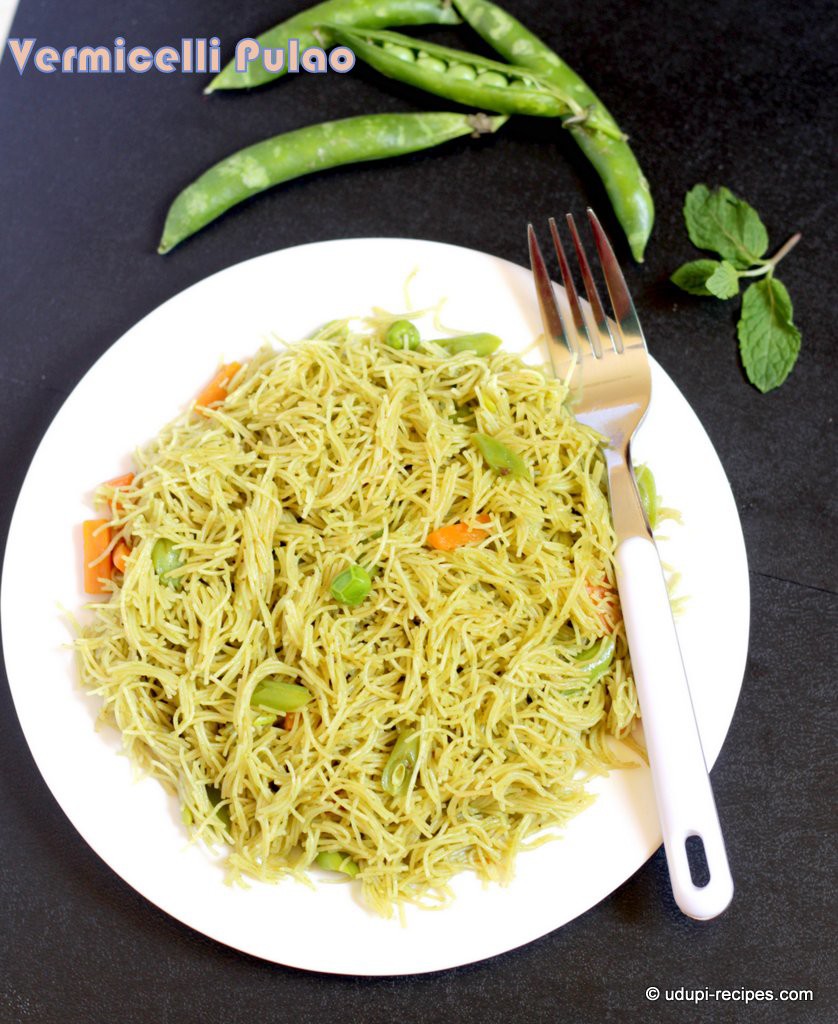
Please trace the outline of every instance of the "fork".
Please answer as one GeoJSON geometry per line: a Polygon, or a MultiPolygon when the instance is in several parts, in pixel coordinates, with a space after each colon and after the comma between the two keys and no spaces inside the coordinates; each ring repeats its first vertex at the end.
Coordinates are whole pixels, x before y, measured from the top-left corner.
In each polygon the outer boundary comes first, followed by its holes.
{"type": "Polygon", "coordinates": [[[651,395],[651,374],[644,335],[622,273],[611,246],[595,214],[589,208],[588,217],[614,317],[607,316],[572,215],[566,218],[588,302],[580,301],[554,218],[548,222],[564,286],[557,299],[532,224],[528,229],[530,260],[551,360],[556,377],[569,380],[575,418],[601,433],[616,543],[616,578],[629,646],[673,894],[682,913],[702,921],[720,914],[732,900],[733,886],[719,820],[706,767],[659,556],[638,495],[630,457],[630,443],[647,410],[651,395]],[[704,886],[693,881],[688,852],[699,838],[710,879],[704,886]]]}

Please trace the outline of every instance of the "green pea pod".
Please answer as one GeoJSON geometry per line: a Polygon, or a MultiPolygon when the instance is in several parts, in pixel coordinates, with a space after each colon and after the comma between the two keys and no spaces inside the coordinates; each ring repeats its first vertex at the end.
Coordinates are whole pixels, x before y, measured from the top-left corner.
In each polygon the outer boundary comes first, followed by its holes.
{"type": "Polygon", "coordinates": [[[358,864],[347,855],[333,851],[324,851],[317,854],[315,858],[315,863],[320,867],[326,870],[345,873],[351,877],[356,877],[360,870],[358,864]]]}
{"type": "Polygon", "coordinates": [[[250,706],[254,708],[268,708],[278,712],[292,712],[300,709],[311,701],[312,695],[309,690],[300,685],[284,681],[274,677],[270,677],[261,681],[255,688],[251,697],[250,706]]]}
{"type": "Polygon", "coordinates": [[[409,784],[410,777],[416,764],[420,747],[420,734],[414,729],[403,731],[398,737],[382,773],[381,783],[384,790],[392,796],[405,795],[409,784]]]}
{"type": "MultiPolygon", "coordinates": [[[[429,24],[457,24],[459,19],[451,5],[443,0],[377,0],[373,3],[368,0],[326,0],[293,16],[255,38],[263,49],[281,48],[285,52],[292,38],[298,42],[300,55],[309,47],[330,45],[331,39],[326,31],[316,31],[324,24],[342,24],[376,28],[429,24]]],[[[258,87],[274,80],[287,72],[287,61],[278,72],[267,71],[262,60],[257,60],[248,64],[246,72],[237,72],[232,60],[210,82],[204,91],[209,93],[214,91],[258,87]]]]}
{"type": "Polygon", "coordinates": [[[613,637],[607,636],[602,638],[589,649],[577,656],[574,660],[588,675],[590,681],[595,682],[605,674],[613,661],[615,650],[615,642],[613,637]]]}
{"type": "Polygon", "coordinates": [[[653,473],[646,465],[634,468],[635,479],[642,506],[650,526],[654,530],[658,524],[659,500],[653,473]]]}
{"type": "MultiPolygon", "coordinates": [[[[501,113],[554,117],[572,117],[587,121],[588,115],[572,91],[568,92],[531,71],[393,32],[356,29],[329,25],[329,30],[342,43],[350,47],[357,56],[386,76],[465,105],[501,113]],[[474,70],[474,77],[463,74],[464,67],[474,70]],[[455,74],[447,73],[453,65],[457,70],[455,74]]],[[[600,131],[612,132],[614,128],[610,122],[600,121],[592,114],[600,131]]]]}
{"type": "Polygon", "coordinates": [[[532,476],[526,463],[519,455],[497,440],[487,435],[480,433],[476,433],[471,436],[474,443],[489,466],[501,475],[530,480],[532,476]]]}
{"type": "Polygon", "coordinates": [[[404,350],[414,350],[418,348],[420,341],[420,334],[418,328],[409,320],[395,320],[388,328],[385,337],[386,344],[392,348],[404,350]]]}
{"type": "Polygon", "coordinates": [[[226,831],[230,831],[231,822],[229,806],[225,804],[220,806],[222,798],[220,790],[216,786],[208,785],[206,788],[207,796],[210,803],[216,809],[216,816],[226,831]]]}
{"type": "Polygon", "coordinates": [[[181,554],[175,547],[175,543],[167,538],[160,538],[154,544],[151,555],[153,567],[161,583],[177,591],[182,590],[183,582],[181,577],[168,575],[181,567],[183,563],[181,554]]]}
{"type": "Polygon", "coordinates": [[[210,168],[177,196],[168,212],[158,252],[166,253],[236,204],[271,187],[310,173],[342,165],[397,156],[433,147],[458,137],[496,131],[505,121],[505,117],[434,112],[421,114],[371,114],[313,125],[270,138],[232,154],[210,168]]]}
{"type": "Polygon", "coordinates": [[[501,339],[495,335],[487,333],[475,333],[449,338],[434,339],[433,343],[446,348],[449,353],[456,354],[469,350],[478,356],[488,356],[501,347],[502,343],[501,339]]]}
{"type": "Polygon", "coordinates": [[[339,574],[333,581],[330,589],[335,600],[351,607],[359,606],[370,592],[372,585],[370,572],[361,565],[354,565],[339,574]]]}
{"type": "Polygon", "coordinates": [[[456,8],[470,26],[503,57],[521,67],[531,69],[562,92],[571,92],[582,107],[594,109],[596,117],[575,125],[567,125],[575,140],[599,174],[618,220],[626,234],[634,258],[640,263],[654,223],[654,206],[648,183],[632,151],[618,127],[617,122],[591,89],[558,55],[510,14],[489,0],[453,0],[456,8]],[[605,121],[613,129],[605,133],[600,126],[605,121]]]}

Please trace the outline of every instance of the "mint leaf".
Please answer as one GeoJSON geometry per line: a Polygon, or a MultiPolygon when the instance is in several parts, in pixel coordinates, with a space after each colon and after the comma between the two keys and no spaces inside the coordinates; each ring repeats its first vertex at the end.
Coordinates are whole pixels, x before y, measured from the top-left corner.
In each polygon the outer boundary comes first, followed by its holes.
{"type": "Polygon", "coordinates": [[[671,281],[683,290],[691,294],[701,296],[707,296],[713,294],[706,288],[706,282],[720,265],[719,261],[708,259],[701,259],[689,262],[683,265],[672,274],[671,281]]]}
{"type": "Polygon", "coordinates": [[[768,249],[768,234],[755,210],[724,186],[712,191],[705,185],[699,184],[688,192],[685,201],[684,214],[690,238],[696,247],[715,252],[740,269],[753,265],[768,249]]]}
{"type": "Polygon", "coordinates": [[[780,281],[774,278],[767,278],[750,285],[743,295],[741,317],[737,326],[741,358],[749,380],[763,393],[778,387],[786,378],[795,364],[799,352],[801,337],[792,320],[792,305],[787,291],[780,281]]]}
{"type": "Polygon", "coordinates": [[[739,294],[739,275],[735,267],[725,259],[718,265],[706,282],[706,288],[709,293],[721,299],[727,299],[739,294]]]}

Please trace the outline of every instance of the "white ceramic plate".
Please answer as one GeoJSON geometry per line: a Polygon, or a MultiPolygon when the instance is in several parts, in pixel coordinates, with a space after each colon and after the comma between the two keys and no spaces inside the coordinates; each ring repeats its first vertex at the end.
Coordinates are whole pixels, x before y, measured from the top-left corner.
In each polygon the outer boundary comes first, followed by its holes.
{"type": "MultiPolygon", "coordinates": [[[[71,610],[83,604],[79,523],[92,515],[88,494],[95,484],[130,468],[130,453],[184,406],[221,360],[247,357],[271,332],[293,341],[330,319],[366,312],[373,305],[402,310],[405,281],[416,268],[410,294],[415,306],[448,297],[443,320],[454,328],[498,332],[509,349],[524,348],[541,332],[530,276],[523,268],[479,252],[432,242],[402,239],[359,239],[312,244],[268,254],[222,271],[175,296],[128,331],[88,372],[57,415],[36,453],[15,510],[6,553],[0,607],[7,671],[19,718],[35,759],[59,804],[88,843],[125,881],[166,912],[220,942],[270,961],[325,972],[368,975],[420,973],[473,962],[517,947],[560,926],[605,898],[643,864],[661,842],[649,773],[644,769],[618,772],[593,784],[599,799],[567,828],[564,839],[519,856],[515,880],[507,887],[485,887],[468,873],[456,879],[456,901],[443,911],[407,910],[407,927],[374,916],[358,902],[356,887],[319,880],[314,892],[293,881],[243,890],[223,885],[220,863],[203,846],[187,846],[175,803],[153,779],[137,779],[112,730],[93,731],[97,702],[79,692],[58,602],[71,610]],[[50,577],[32,571],[31,553],[48,537],[53,554],[50,577]]],[[[745,552],[737,511],[724,473],[705,431],[669,377],[653,363],[653,402],[635,447],[635,457],[653,466],[665,503],[683,510],[684,525],[673,528],[663,556],[681,571],[689,605],[678,629],[707,760],[715,762],[733,715],[745,664],[749,618],[749,593],[745,552]]]]}

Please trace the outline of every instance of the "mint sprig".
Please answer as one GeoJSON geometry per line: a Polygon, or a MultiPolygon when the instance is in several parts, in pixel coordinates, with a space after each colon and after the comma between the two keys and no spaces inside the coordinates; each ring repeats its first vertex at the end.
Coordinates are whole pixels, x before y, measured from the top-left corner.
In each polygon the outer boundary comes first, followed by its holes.
{"type": "Polygon", "coordinates": [[[712,191],[705,184],[698,184],[686,194],[684,214],[690,239],[696,247],[718,253],[720,260],[706,258],[688,262],[675,271],[671,279],[677,286],[693,295],[712,296],[725,300],[740,294],[740,279],[761,278],[745,288],[737,330],[741,357],[748,379],[763,393],[778,387],[788,376],[798,357],[801,335],[793,321],[793,309],[787,290],[774,275],[777,264],[800,240],[800,233],[794,234],[772,258],[763,258],[769,244],[768,234],[757,212],[724,186],[712,191]]]}

